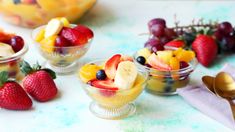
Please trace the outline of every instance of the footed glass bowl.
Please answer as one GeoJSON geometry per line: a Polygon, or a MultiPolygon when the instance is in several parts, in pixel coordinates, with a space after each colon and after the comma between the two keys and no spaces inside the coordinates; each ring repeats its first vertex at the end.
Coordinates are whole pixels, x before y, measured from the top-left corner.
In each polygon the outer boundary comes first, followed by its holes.
{"type": "MultiPolygon", "coordinates": [[[[77,62],[88,50],[92,41],[92,39],[89,40],[88,43],[81,45],[78,46],[62,47],[48,46],[42,45],[39,43],[35,41],[35,38],[39,31],[43,28],[45,28],[45,24],[44,26],[41,26],[33,30],[32,35],[32,39],[33,39],[35,43],[36,47],[41,55],[47,60],[45,67],[47,67],[53,70],[58,74],[62,75],[67,74],[69,74],[75,71],[77,67],[77,62]]],[[[73,24],[72,26],[74,26],[73,24]]]]}
{"type": "Polygon", "coordinates": [[[72,22],[78,19],[88,10],[95,4],[96,0],[0,0],[0,11],[3,15],[4,19],[8,22],[17,25],[27,27],[34,28],[47,23],[50,19],[57,17],[65,17],[70,21],[72,22]]]}
{"type": "MultiPolygon", "coordinates": [[[[137,65],[138,69],[149,74],[149,78],[147,82],[146,89],[148,92],[160,95],[172,95],[177,94],[176,90],[179,88],[185,87],[189,82],[191,73],[193,72],[197,64],[198,63],[196,58],[189,62],[189,66],[185,68],[177,70],[165,71],[160,71],[156,69],[147,67],[147,66],[142,65],[137,62],[136,59],[138,56],[138,54],[136,52],[134,55],[134,63],[137,65]]],[[[166,49],[171,50],[176,50],[176,48],[169,47],[165,47],[166,49]]]]}
{"type": "MultiPolygon", "coordinates": [[[[131,89],[121,90],[111,90],[98,88],[85,83],[81,81],[82,86],[84,90],[85,90],[87,94],[93,101],[90,105],[90,111],[95,115],[98,117],[106,119],[120,119],[126,117],[135,113],[136,109],[135,105],[132,102],[140,95],[144,88],[146,83],[147,77],[147,73],[145,73],[139,72],[136,80],[132,88],[131,89]]],[[[98,65],[102,65],[105,61],[93,61],[88,64],[93,63],[98,65]]]]}
{"type": "Polygon", "coordinates": [[[6,57],[0,58],[0,72],[5,71],[7,71],[9,75],[10,78],[15,80],[18,81],[22,80],[23,75],[20,70],[20,64],[23,60],[24,55],[26,54],[28,50],[28,47],[25,43],[24,46],[20,51],[16,53],[12,56],[10,57],[6,57]]]}

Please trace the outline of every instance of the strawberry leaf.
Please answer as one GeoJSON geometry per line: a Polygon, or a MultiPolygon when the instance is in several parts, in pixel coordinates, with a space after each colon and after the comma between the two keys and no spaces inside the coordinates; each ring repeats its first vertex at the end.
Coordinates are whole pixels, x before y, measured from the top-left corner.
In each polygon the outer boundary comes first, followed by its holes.
{"type": "Polygon", "coordinates": [[[47,72],[53,79],[56,79],[56,74],[53,70],[46,68],[45,69],[41,69],[47,72]]]}
{"type": "Polygon", "coordinates": [[[8,72],[6,71],[2,71],[4,72],[0,72],[0,87],[6,82],[8,81],[8,72]]]}
{"type": "Polygon", "coordinates": [[[23,74],[27,75],[28,74],[34,71],[33,70],[33,69],[28,62],[24,61],[23,60],[20,64],[20,68],[23,74]]]}

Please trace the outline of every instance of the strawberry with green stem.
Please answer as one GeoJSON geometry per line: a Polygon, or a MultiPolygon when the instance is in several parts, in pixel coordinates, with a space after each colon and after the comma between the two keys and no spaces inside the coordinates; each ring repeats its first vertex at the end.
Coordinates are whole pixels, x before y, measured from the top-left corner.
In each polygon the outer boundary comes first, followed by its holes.
{"type": "Polygon", "coordinates": [[[14,110],[27,110],[31,108],[32,106],[32,101],[22,87],[17,83],[8,79],[8,73],[5,71],[0,73],[0,107],[7,109],[14,110]]]}
{"type": "Polygon", "coordinates": [[[29,94],[31,96],[36,100],[40,102],[44,102],[48,101],[56,97],[58,91],[55,83],[53,79],[57,78],[55,72],[49,69],[42,69],[42,68],[38,63],[34,65],[31,67],[28,62],[23,61],[21,64],[21,70],[26,76],[23,80],[23,86],[25,89],[29,94]]]}

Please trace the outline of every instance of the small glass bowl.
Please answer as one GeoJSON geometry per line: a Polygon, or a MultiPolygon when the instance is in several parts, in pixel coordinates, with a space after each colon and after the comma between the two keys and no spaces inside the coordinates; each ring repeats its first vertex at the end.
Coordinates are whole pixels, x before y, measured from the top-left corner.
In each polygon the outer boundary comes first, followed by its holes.
{"type": "MultiPolygon", "coordinates": [[[[176,90],[179,88],[185,87],[189,82],[190,80],[190,75],[194,70],[197,64],[198,63],[196,58],[189,62],[189,66],[185,68],[178,70],[164,71],[160,71],[156,69],[147,67],[147,66],[142,65],[137,62],[136,59],[138,56],[137,51],[134,55],[134,63],[137,65],[138,69],[144,72],[148,72],[149,76],[146,87],[146,90],[151,93],[161,95],[173,95],[177,94],[176,90]]],[[[165,49],[171,50],[175,50],[178,48],[169,47],[165,47],[165,49]]]]}
{"type": "Polygon", "coordinates": [[[0,58],[0,72],[5,71],[7,71],[9,75],[10,78],[14,80],[18,81],[22,80],[23,75],[20,70],[20,64],[23,60],[24,55],[26,54],[28,50],[28,47],[25,43],[24,46],[20,51],[9,57],[4,57],[0,58]]]}
{"type": "MultiPolygon", "coordinates": [[[[95,115],[98,117],[106,119],[112,119],[112,120],[124,118],[131,115],[135,113],[136,109],[135,105],[132,102],[140,95],[143,90],[145,86],[146,82],[148,76],[146,72],[138,72],[138,76],[135,83],[131,89],[121,90],[110,90],[98,88],[90,85],[81,81],[80,77],[78,76],[84,90],[86,91],[87,95],[91,97],[93,101],[90,105],[90,111],[95,115]]],[[[94,61],[87,64],[90,64],[92,63],[98,65],[102,65],[105,61],[103,60],[101,61],[94,61]]]]}
{"type": "MultiPolygon", "coordinates": [[[[92,39],[89,40],[88,43],[78,46],[62,47],[48,46],[42,45],[39,43],[35,41],[35,38],[38,33],[41,29],[45,28],[45,24],[44,26],[41,26],[33,30],[32,35],[32,39],[33,39],[37,49],[38,49],[39,52],[47,61],[45,65],[45,67],[47,67],[53,70],[58,74],[63,75],[72,73],[76,70],[77,66],[77,61],[87,52],[89,48],[91,43],[92,43],[92,39]],[[51,49],[53,50],[50,50],[51,49]]],[[[74,25],[70,24],[72,25],[70,26],[76,26],[74,25]]]]}

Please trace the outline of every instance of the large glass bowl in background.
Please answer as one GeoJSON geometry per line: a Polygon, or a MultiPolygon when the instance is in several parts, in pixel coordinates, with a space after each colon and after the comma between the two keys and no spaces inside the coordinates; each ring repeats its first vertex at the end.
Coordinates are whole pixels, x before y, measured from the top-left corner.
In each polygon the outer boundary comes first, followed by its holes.
{"type": "MultiPolygon", "coordinates": [[[[93,101],[90,105],[90,111],[95,115],[98,117],[106,119],[119,119],[124,118],[131,115],[135,113],[136,109],[135,105],[132,102],[140,95],[143,90],[145,86],[146,82],[148,76],[146,72],[138,72],[138,76],[132,88],[123,90],[113,90],[103,89],[92,86],[89,84],[82,82],[79,76],[78,74],[78,76],[83,88],[86,92],[87,94],[93,101]]],[[[90,64],[103,65],[105,61],[103,60],[96,60],[86,64],[90,64]]]]}
{"type": "Polygon", "coordinates": [[[34,28],[47,23],[50,19],[57,17],[65,17],[70,21],[72,22],[78,19],[88,10],[95,4],[96,0],[34,0],[30,1],[10,0],[0,0],[0,11],[3,15],[4,19],[10,23],[21,26],[27,27],[34,28]]]}
{"type": "MultiPolygon", "coordinates": [[[[58,74],[63,75],[73,73],[77,68],[78,61],[88,50],[92,41],[92,39],[89,40],[88,43],[82,45],[76,46],[64,47],[46,46],[39,43],[35,41],[36,36],[39,32],[41,29],[45,28],[45,25],[44,25],[37,28],[32,31],[32,36],[31,36],[35,44],[34,44],[44,59],[46,59],[46,63],[44,66],[53,70],[58,74]]],[[[74,26],[76,25],[72,25],[70,26],[74,26]]]]}
{"type": "MultiPolygon", "coordinates": [[[[137,65],[138,69],[149,73],[149,78],[146,85],[146,89],[148,92],[160,95],[173,95],[177,94],[176,90],[179,88],[185,87],[190,81],[190,76],[191,74],[194,70],[195,69],[198,62],[196,58],[189,62],[189,66],[185,68],[177,70],[165,71],[160,71],[156,69],[147,67],[147,66],[142,65],[136,61],[136,59],[138,56],[137,51],[134,55],[134,63],[137,65]]],[[[165,47],[165,49],[170,50],[175,50],[178,48],[169,47],[165,47]]]]}
{"type": "Polygon", "coordinates": [[[0,58],[0,72],[5,71],[7,71],[11,79],[13,79],[17,81],[18,81],[22,80],[23,76],[22,72],[20,70],[20,64],[23,60],[24,55],[26,54],[28,50],[28,47],[25,43],[24,46],[20,51],[9,57],[6,57],[0,58]]]}

